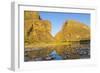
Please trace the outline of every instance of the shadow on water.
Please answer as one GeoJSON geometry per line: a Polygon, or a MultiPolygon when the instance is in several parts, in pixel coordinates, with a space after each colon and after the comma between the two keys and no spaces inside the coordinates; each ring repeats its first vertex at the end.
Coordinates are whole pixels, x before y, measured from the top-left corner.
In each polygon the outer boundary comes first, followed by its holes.
{"type": "Polygon", "coordinates": [[[43,61],[56,60],[60,60],[75,59],[85,59],[90,58],[90,41],[79,41],[81,42],[74,41],[74,43],[73,41],[71,45],[64,45],[52,47],[40,48],[35,48],[34,50],[34,48],[30,50],[25,50],[24,53],[24,61],[43,61]]]}

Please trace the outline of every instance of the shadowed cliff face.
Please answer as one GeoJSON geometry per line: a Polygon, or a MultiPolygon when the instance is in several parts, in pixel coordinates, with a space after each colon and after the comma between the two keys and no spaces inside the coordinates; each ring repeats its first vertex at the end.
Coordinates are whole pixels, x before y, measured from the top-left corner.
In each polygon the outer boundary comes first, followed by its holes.
{"type": "Polygon", "coordinates": [[[24,17],[25,15],[24,22],[25,27],[24,25],[25,30],[25,34],[24,32],[25,36],[25,43],[31,44],[32,42],[33,44],[36,43],[44,42],[44,43],[53,41],[53,38],[50,32],[51,32],[51,25],[50,21],[46,20],[42,20],[39,15],[38,12],[31,11],[33,12],[29,11],[25,11],[24,17]]]}
{"type": "Polygon", "coordinates": [[[57,41],[75,41],[86,40],[90,40],[90,28],[82,23],[79,22],[74,20],[69,20],[65,22],[61,30],[62,31],[60,31],[56,34],[55,39],[57,41]]]}

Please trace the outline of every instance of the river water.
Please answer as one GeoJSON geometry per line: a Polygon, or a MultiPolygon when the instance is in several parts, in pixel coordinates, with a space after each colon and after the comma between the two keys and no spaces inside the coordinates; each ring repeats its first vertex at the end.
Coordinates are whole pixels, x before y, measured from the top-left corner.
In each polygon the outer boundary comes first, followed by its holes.
{"type": "Polygon", "coordinates": [[[56,60],[60,60],[75,59],[89,59],[90,57],[90,42],[84,43],[77,42],[73,42],[73,45],[68,45],[70,46],[66,45],[58,46],[53,47],[53,48],[51,51],[49,47],[49,49],[45,48],[46,49],[39,48],[36,50],[37,49],[30,51],[25,51],[24,57],[24,61],[45,61],[56,60]]]}

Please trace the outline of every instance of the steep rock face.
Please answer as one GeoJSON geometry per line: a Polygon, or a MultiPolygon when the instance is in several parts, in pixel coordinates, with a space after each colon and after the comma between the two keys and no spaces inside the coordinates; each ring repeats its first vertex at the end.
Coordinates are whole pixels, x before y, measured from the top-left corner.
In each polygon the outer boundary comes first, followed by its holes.
{"type": "Polygon", "coordinates": [[[74,43],[71,44],[67,46],[65,45],[63,45],[55,47],[56,51],[61,55],[65,54],[69,54],[70,55],[70,59],[79,58],[79,55],[77,53],[76,48],[82,47],[81,46],[79,42],[75,42],[77,41],[84,40],[90,40],[90,28],[82,23],[79,22],[74,20],[69,20],[67,21],[66,21],[62,27],[62,29],[56,34],[55,38],[55,42],[57,42],[66,43],[68,40],[68,43],[71,42],[75,41],[74,43]],[[64,50],[61,50],[62,49],[64,50]]]}
{"type": "Polygon", "coordinates": [[[24,11],[24,19],[27,20],[36,19],[40,19],[39,13],[35,11],[24,11]]]}
{"type": "Polygon", "coordinates": [[[29,11],[26,11],[24,14],[25,18],[24,16],[24,26],[25,30],[24,31],[25,43],[31,44],[32,43],[36,43],[45,42],[45,43],[53,41],[53,38],[51,34],[50,35],[51,29],[51,25],[50,21],[46,20],[42,20],[39,15],[38,12],[31,11],[33,12],[29,11]]]}
{"type": "Polygon", "coordinates": [[[56,34],[55,39],[57,41],[75,41],[86,40],[90,40],[90,28],[82,23],[79,22],[74,20],[69,20],[65,22],[61,30],[61,31],[56,34]]]}

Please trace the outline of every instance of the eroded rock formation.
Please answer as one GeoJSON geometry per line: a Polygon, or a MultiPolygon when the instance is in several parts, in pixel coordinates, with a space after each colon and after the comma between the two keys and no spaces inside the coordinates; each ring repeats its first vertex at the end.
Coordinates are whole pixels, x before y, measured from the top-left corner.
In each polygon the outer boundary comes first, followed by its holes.
{"type": "Polygon", "coordinates": [[[69,20],[65,22],[61,30],[62,31],[60,31],[56,34],[55,39],[57,41],[75,41],[86,40],[90,40],[90,28],[84,24],[80,22],[73,20],[69,20]]]}
{"type": "Polygon", "coordinates": [[[25,11],[24,16],[25,16],[24,19],[24,29],[25,27],[24,33],[25,39],[25,43],[30,44],[34,43],[32,44],[37,43],[44,42],[45,43],[54,41],[53,40],[53,38],[50,32],[51,32],[51,26],[52,28],[51,23],[49,20],[42,20],[40,17],[39,13],[34,11],[25,11]]]}

